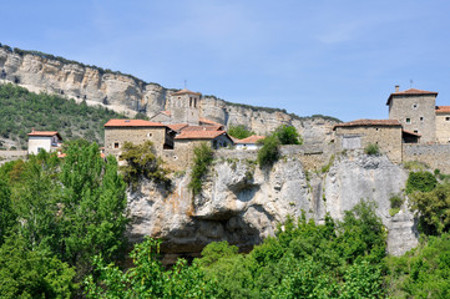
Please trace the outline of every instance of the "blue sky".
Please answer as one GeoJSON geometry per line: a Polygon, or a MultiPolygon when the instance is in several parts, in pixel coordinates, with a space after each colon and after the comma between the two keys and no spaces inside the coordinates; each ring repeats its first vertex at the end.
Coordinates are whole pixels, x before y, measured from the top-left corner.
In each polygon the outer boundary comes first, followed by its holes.
{"type": "Polygon", "coordinates": [[[359,118],[387,118],[386,99],[398,83],[403,90],[412,87],[439,92],[437,105],[450,105],[450,1],[382,1],[320,1],[281,0],[277,1],[237,1],[233,0],[163,1],[2,1],[0,13],[0,42],[15,47],[46,52],[78,61],[132,74],[149,82],[156,82],[168,88],[182,88],[186,79],[189,89],[215,95],[226,100],[254,105],[283,108],[302,116],[317,114],[331,115],[347,121],[359,118]]]}

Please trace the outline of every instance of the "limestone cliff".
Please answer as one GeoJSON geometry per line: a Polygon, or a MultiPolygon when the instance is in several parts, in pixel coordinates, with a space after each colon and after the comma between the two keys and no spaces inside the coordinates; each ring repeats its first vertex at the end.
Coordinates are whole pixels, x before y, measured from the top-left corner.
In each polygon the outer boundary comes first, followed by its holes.
{"type": "Polygon", "coordinates": [[[350,209],[362,199],[374,200],[378,206],[376,211],[389,231],[388,238],[388,249],[390,253],[398,255],[414,247],[417,243],[413,215],[404,207],[394,218],[389,215],[389,199],[392,194],[399,193],[404,187],[407,175],[402,168],[392,163],[384,156],[368,156],[360,152],[354,152],[349,154],[337,156],[326,175],[305,171],[302,163],[297,155],[286,155],[269,170],[260,170],[247,155],[242,158],[218,158],[205,180],[202,193],[193,198],[187,189],[188,175],[177,178],[174,183],[176,189],[170,194],[164,194],[151,183],[142,184],[140,191],[129,194],[129,207],[134,219],[129,232],[133,241],[148,235],[165,239],[163,251],[172,254],[198,254],[205,245],[212,241],[227,240],[245,250],[274,234],[277,226],[285,221],[288,216],[299,217],[304,210],[307,216],[321,222],[328,211],[336,219],[341,219],[345,210],[350,209]]]}
{"type": "MultiPolygon", "coordinates": [[[[85,65],[59,57],[33,51],[13,50],[7,46],[0,46],[0,82],[11,82],[25,87],[34,92],[44,91],[58,94],[79,100],[85,100],[88,104],[105,106],[119,112],[123,112],[131,116],[139,112],[152,116],[165,109],[167,94],[172,91],[155,83],[147,83],[130,75],[85,65]]],[[[331,118],[316,117],[312,118],[301,118],[279,109],[263,108],[229,103],[212,96],[205,96],[201,101],[199,111],[201,116],[228,125],[232,124],[236,125],[242,124],[259,134],[269,132],[281,124],[292,124],[304,135],[306,143],[321,143],[329,140],[329,133],[332,126],[336,121],[331,118]]]]}

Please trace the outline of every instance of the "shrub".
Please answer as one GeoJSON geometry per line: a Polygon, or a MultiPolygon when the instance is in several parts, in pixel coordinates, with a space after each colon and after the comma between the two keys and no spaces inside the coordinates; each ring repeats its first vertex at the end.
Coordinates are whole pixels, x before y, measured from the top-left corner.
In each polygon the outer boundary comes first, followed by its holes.
{"type": "Polygon", "coordinates": [[[280,143],[284,145],[291,144],[296,144],[298,145],[303,144],[303,140],[301,136],[298,133],[295,127],[286,125],[282,125],[277,128],[273,134],[275,136],[279,139],[280,143]]]}
{"type": "Polygon", "coordinates": [[[263,168],[267,166],[272,166],[279,158],[279,148],[280,142],[278,138],[276,136],[272,135],[267,137],[262,141],[263,145],[259,150],[258,153],[257,160],[260,167],[261,168],[263,168]]]}
{"type": "Polygon", "coordinates": [[[129,142],[125,142],[123,148],[124,151],[120,157],[120,160],[125,160],[128,165],[120,167],[120,168],[123,173],[125,181],[130,184],[131,183],[134,189],[137,185],[138,180],[142,177],[155,181],[157,183],[161,183],[168,187],[171,182],[166,176],[168,172],[162,166],[162,160],[156,156],[153,150],[153,144],[150,140],[144,143],[139,145],[135,145],[129,142]]]}
{"type": "Polygon", "coordinates": [[[427,192],[431,191],[436,187],[437,183],[435,176],[431,173],[427,171],[419,171],[417,172],[410,172],[409,175],[406,185],[406,193],[409,194],[413,193],[415,191],[427,192]]]}
{"type": "Polygon", "coordinates": [[[374,144],[370,143],[365,147],[364,152],[368,155],[379,155],[380,151],[378,144],[374,144]]]}
{"type": "Polygon", "coordinates": [[[404,201],[404,200],[401,196],[397,194],[398,195],[393,195],[389,200],[391,204],[391,208],[400,208],[404,201]]]}
{"type": "Polygon", "coordinates": [[[242,139],[246,138],[255,134],[255,133],[249,130],[244,126],[243,125],[240,125],[236,126],[230,126],[227,132],[230,136],[240,139],[242,139]]]}
{"type": "Polygon", "coordinates": [[[192,191],[194,195],[199,194],[202,189],[202,180],[213,160],[213,152],[210,146],[206,143],[202,143],[194,148],[194,161],[193,159],[194,164],[192,168],[191,176],[191,180],[188,186],[192,191]]]}

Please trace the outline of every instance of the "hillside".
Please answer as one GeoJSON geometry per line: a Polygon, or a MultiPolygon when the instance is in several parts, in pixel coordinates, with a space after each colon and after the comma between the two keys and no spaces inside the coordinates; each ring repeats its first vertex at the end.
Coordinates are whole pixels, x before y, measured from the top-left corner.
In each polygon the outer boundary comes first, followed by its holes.
{"type": "MultiPolygon", "coordinates": [[[[36,92],[43,91],[85,101],[90,105],[101,104],[117,112],[132,116],[139,112],[150,117],[166,109],[167,96],[175,89],[166,88],[156,83],[149,83],[132,76],[94,66],[85,65],[81,63],[37,51],[27,51],[0,44],[0,81],[16,84],[36,92]]],[[[323,143],[329,142],[329,132],[338,119],[317,114],[313,116],[301,117],[288,112],[284,109],[261,107],[232,103],[214,96],[204,95],[201,100],[199,110],[200,116],[227,125],[243,125],[258,134],[269,133],[282,124],[286,124],[294,126],[304,138],[306,144],[323,143]]],[[[311,99],[298,99],[302,101],[311,99]]]]}
{"type": "Polygon", "coordinates": [[[118,118],[123,116],[109,109],[98,107],[87,106],[85,102],[78,104],[74,101],[59,96],[42,93],[38,94],[31,92],[24,88],[10,84],[0,85],[0,120],[0,148],[5,149],[26,149],[27,135],[33,127],[37,130],[51,131],[58,130],[64,139],[69,139],[84,138],[90,141],[94,141],[99,144],[103,144],[103,125],[111,118],[118,118]]]}

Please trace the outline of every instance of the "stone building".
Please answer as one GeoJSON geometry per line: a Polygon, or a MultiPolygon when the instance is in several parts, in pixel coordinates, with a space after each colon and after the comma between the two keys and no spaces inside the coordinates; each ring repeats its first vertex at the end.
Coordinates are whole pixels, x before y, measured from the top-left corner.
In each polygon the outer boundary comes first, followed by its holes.
{"type": "Polygon", "coordinates": [[[48,152],[53,152],[61,149],[62,139],[60,135],[57,131],[36,131],[33,129],[31,133],[28,134],[28,154],[37,154],[41,151],[44,150],[48,152]]]}
{"type": "Polygon", "coordinates": [[[159,122],[167,124],[172,123],[186,123],[190,125],[198,125],[200,117],[199,116],[199,110],[201,95],[201,93],[194,92],[187,89],[183,89],[169,95],[166,104],[166,110],[158,113],[150,118],[151,121],[159,122]]]}
{"type": "Polygon", "coordinates": [[[399,121],[405,130],[421,135],[421,142],[423,143],[436,142],[436,107],[435,102],[438,93],[436,92],[421,90],[413,88],[403,91],[399,91],[399,86],[396,86],[395,92],[390,95],[386,103],[389,107],[389,119],[399,121]]]}
{"type": "Polygon", "coordinates": [[[111,119],[104,125],[105,131],[105,154],[107,155],[111,154],[118,157],[122,151],[122,147],[125,142],[130,142],[134,144],[140,144],[148,141],[152,141],[156,153],[161,156],[164,150],[173,150],[174,146],[174,140],[175,132],[173,131],[167,126],[161,123],[153,122],[142,120],[118,119],[111,119]]]}
{"type": "Polygon", "coordinates": [[[437,106],[436,109],[436,139],[438,143],[450,143],[450,106],[437,106]]]}
{"type": "Polygon", "coordinates": [[[381,152],[386,154],[393,163],[402,163],[402,126],[398,120],[378,120],[362,119],[349,122],[337,124],[332,128],[335,132],[335,147],[336,151],[350,150],[364,148],[371,144],[377,144],[379,147],[381,152]]]}
{"type": "Polygon", "coordinates": [[[253,135],[248,137],[247,138],[235,140],[236,149],[239,150],[257,150],[262,147],[262,144],[261,144],[257,142],[265,138],[265,136],[261,136],[253,135]]]}

